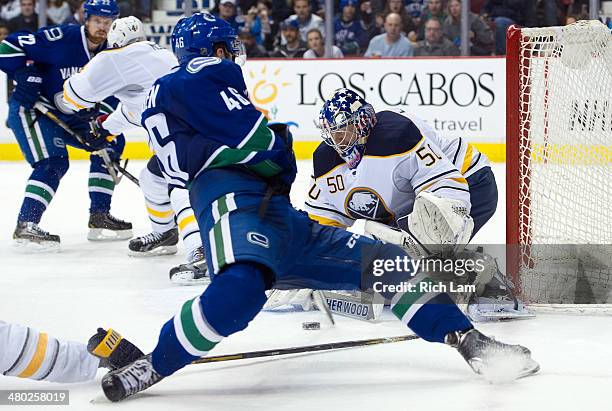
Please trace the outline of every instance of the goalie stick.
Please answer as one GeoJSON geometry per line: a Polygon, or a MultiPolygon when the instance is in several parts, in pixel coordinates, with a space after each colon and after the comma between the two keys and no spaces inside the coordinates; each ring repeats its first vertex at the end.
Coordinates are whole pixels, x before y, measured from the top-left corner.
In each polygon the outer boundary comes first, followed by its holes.
{"type": "Polygon", "coordinates": [[[345,341],[304,346],[256,351],[205,357],[194,361],[190,364],[200,364],[218,362],[223,362],[236,360],[258,358],[275,356],[293,354],[341,349],[376,345],[393,343],[418,339],[418,335],[401,335],[403,336],[388,337],[369,339],[345,341]]]}

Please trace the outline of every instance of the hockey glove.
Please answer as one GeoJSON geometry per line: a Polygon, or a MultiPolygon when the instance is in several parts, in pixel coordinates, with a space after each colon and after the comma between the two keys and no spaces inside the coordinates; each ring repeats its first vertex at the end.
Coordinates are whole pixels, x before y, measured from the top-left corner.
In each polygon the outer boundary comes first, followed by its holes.
{"type": "Polygon", "coordinates": [[[84,144],[84,148],[88,151],[98,151],[106,148],[110,143],[106,138],[102,137],[93,131],[91,131],[83,135],[84,144]]]}
{"type": "Polygon", "coordinates": [[[104,128],[103,124],[109,116],[107,114],[103,114],[98,116],[93,124],[93,127],[99,136],[104,138],[109,141],[110,141],[115,137],[108,130],[104,128]]]}
{"type": "Polygon", "coordinates": [[[98,109],[94,107],[94,108],[83,109],[75,112],[74,115],[83,121],[88,123],[94,121],[98,117],[100,113],[98,109]]]}
{"type": "Polygon", "coordinates": [[[31,110],[38,99],[40,95],[40,91],[42,84],[42,76],[35,66],[27,66],[16,71],[14,75],[14,78],[17,84],[13,92],[13,99],[16,101],[26,109],[31,110]]]}
{"type": "Polygon", "coordinates": [[[91,130],[84,138],[87,150],[92,151],[97,151],[106,148],[110,145],[113,140],[113,137],[110,132],[103,127],[102,124],[106,119],[108,115],[101,115],[91,122],[91,130]]]}

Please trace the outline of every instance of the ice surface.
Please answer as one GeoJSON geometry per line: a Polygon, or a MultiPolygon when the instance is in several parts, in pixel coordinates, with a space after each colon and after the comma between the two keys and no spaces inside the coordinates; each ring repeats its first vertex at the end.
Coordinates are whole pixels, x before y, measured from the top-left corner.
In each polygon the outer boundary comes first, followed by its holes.
{"type": "MultiPolygon", "coordinates": [[[[129,409],[146,410],[189,409],[212,410],[392,410],[597,410],[610,409],[608,390],[612,383],[612,317],[541,315],[537,319],[479,326],[486,333],[506,342],[527,345],[543,368],[538,375],[510,383],[491,385],[473,373],[457,352],[448,347],[419,340],[339,351],[190,366],[136,397],[123,403],[89,402],[100,395],[99,381],[103,372],[92,382],[73,385],[53,384],[0,376],[0,389],[69,389],[71,409],[129,409]]],[[[168,282],[168,268],[183,261],[182,250],[177,256],[140,259],[127,257],[127,243],[91,243],[86,240],[88,211],[87,162],[74,162],[40,226],[62,237],[62,250],[59,254],[25,255],[15,252],[11,245],[11,235],[30,168],[24,163],[0,163],[2,211],[0,217],[0,319],[28,325],[62,338],[85,342],[98,326],[113,327],[148,352],[154,347],[160,327],[177,311],[183,301],[202,292],[202,287],[177,287],[168,282]]],[[[329,328],[318,312],[302,313],[261,313],[246,330],[221,342],[212,353],[216,354],[405,334],[408,330],[389,316],[377,325],[339,317],[335,328],[329,328]],[[321,331],[304,331],[300,325],[305,321],[321,321],[321,331]]],[[[117,187],[112,210],[116,216],[133,222],[136,234],[148,233],[149,227],[141,194],[136,186],[126,180],[117,187]]],[[[505,207],[501,200],[497,213],[474,241],[497,243],[504,241],[505,207]]],[[[310,174],[310,163],[302,161],[292,197],[296,205],[301,205],[310,174]]],[[[500,189],[500,199],[504,198],[504,165],[495,165],[494,169],[500,189]]],[[[132,162],[129,169],[135,174],[145,163],[132,162]]]]}

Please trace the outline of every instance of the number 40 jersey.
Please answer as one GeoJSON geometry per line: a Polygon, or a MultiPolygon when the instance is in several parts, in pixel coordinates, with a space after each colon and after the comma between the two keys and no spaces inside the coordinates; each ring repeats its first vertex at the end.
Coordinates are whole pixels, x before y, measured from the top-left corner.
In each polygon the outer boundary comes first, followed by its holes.
{"type": "Polygon", "coordinates": [[[363,157],[357,167],[351,170],[331,146],[321,143],[313,155],[314,175],[306,198],[305,207],[311,218],[325,225],[351,226],[356,219],[370,219],[395,227],[398,218],[408,215],[412,210],[416,195],[423,191],[433,192],[440,197],[456,199],[464,202],[469,213],[471,205],[470,194],[467,178],[489,164],[488,159],[462,138],[442,138],[422,120],[401,112],[383,111],[376,113],[377,122],[367,140],[363,157]]]}

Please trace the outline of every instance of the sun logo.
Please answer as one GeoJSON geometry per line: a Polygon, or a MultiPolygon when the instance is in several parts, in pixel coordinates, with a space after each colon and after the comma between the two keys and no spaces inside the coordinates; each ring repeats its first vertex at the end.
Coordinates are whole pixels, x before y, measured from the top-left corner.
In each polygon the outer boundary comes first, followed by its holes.
{"type": "Polygon", "coordinates": [[[264,109],[264,107],[269,110],[274,113],[276,111],[275,107],[265,107],[268,106],[275,101],[279,93],[279,89],[289,86],[292,83],[281,81],[278,77],[282,69],[278,68],[269,73],[265,64],[258,73],[252,70],[249,71],[249,77],[251,81],[252,90],[250,94],[255,105],[259,108],[264,109]]]}

